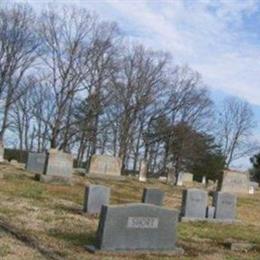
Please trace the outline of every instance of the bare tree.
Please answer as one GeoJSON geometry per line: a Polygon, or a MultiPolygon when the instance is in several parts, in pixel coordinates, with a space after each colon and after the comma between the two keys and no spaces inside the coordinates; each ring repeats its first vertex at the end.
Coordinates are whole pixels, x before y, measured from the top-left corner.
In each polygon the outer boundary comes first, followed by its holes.
{"type": "Polygon", "coordinates": [[[256,142],[252,143],[251,137],[253,128],[255,127],[255,123],[253,119],[253,113],[249,103],[245,101],[235,97],[230,97],[225,99],[223,103],[223,109],[219,116],[219,142],[221,143],[222,147],[226,160],[226,167],[229,167],[232,161],[251,154],[255,151],[256,147],[256,142]]]}

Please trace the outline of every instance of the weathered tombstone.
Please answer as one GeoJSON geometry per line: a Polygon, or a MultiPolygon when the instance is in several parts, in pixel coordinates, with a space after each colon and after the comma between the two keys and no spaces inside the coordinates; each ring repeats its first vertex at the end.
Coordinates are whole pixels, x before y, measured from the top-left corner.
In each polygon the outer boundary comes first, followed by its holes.
{"type": "Polygon", "coordinates": [[[255,193],[255,190],[253,186],[250,186],[249,189],[249,194],[251,194],[251,195],[255,193]]]}
{"type": "Polygon", "coordinates": [[[255,191],[259,186],[259,184],[257,182],[251,181],[249,182],[249,186],[255,187],[254,188],[255,191]]]}
{"type": "Polygon", "coordinates": [[[10,164],[15,166],[19,164],[17,160],[13,159],[10,161],[10,164]]]}
{"type": "Polygon", "coordinates": [[[0,142],[0,162],[4,162],[4,147],[3,142],[0,142]]]}
{"type": "Polygon", "coordinates": [[[177,186],[182,186],[183,185],[182,176],[182,172],[179,172],[177,178],[177,186]]]}
{"type": "Polygon", "coordinates": [[[122,160],[118,157],[115,157],[107,155],[93,155],[91,158],[90,166],[89,171],[89,175],[92,175],[97,177],[106,176],[120,177],[121,175],[122,160]]]}
{"type": "Polygon", "coordinates": [[[215,214],[215,207],[209,206],[208,205],[207,210],[206,217],[209,219],[213,219],[215,214]]]}
{"type": "Polygon", "coordinates": [[[182,182],[185,183],[192,183],[193,181],[193,174],[192,173],[184,172],[182,174],[182,182]]]}
{"type": "Polygon", "coordinates": [[[225,192],[215,192],[213,198],[213,206],[215,206],[215,218],[217,219],[221,219],[234,220],[236,215],[236,196],[233,194],[225,192]]]}
{"type": "Polygon", "coordinates": [[[248,193],[249,187],[249,175],[247,172],[229,171],[224,171],[223,178],[222,176],[221,190],[222,192],[241,193],[248,193]]]}
{"type": "Polygon", "coordinates": [[[202,184],[205,185],[206,185],[206,176],[203,176],[202,180],[202,184]]]}
{"type": "Polygon", "coordinates": [[[176,178],[175,169],[173,168],[168,168],[167,181],[168,184],[173,185],[176,183],[176,178]]]}
{"type": "Polygon", "coordinates": [[[139,177],[139,181],[142,182],[146,182],[147,180],[147,164],[146,160],[141,160],[140,164],[139,177]]]}
{"type": "Polygon", "coordinates": [[[28,155],[26,166],[26,170],[30,172],[41,174],[44,174],[47,157],[46,153],[33,153],[29,152],[28,155]]]}
{"type": "Polygon", "coordinates": [[[178,211],[172,210],[149,204],[124,204],[126,205],[102,206],[99,224],[96,236],[96,242],[94,246],[88,246],[86,247],[89,251],[94,252],[97,250],[104,251],[123,252],[132,251],[130,252],[155,251],[167,251],[171,252],[178,251],[175,244],[176,242],[176,226],[178,219],[178,211]]]}
{"type": "Polygon", "coordinates": [[[84,204],[83,207],[83,211],[92,214],[98,214],[102,211],[101,210],[102,205],[107,205],[109,204],[110,194],[110,188],[100,185],[90,185],[85,188],[84,204]]]}
{"type": "Polygon", "coordinates": [[[160,206],[163,204],[164,192],[159,189],[153,188],[145,188],[143,192],[142,201],[144,203],[152,204],[160,206]]]}
{"type": "Polygon", "coordinates": [[[71,181],[73,170],[73,158],[71,154],[62,152],[63,151],[59,151],[56,149],[50,149],[49,151],[46,168],[44,174],[40,175],[40,179],[45,182],[53,182],[70,183],[71,181]]]}
{"type": "Polygon", "coordinates": [[[184,218],[195,219],[202,219],[206,217],[206,210],[208,202],[208,193],[202,190],[196,189],[188,189],[183,191],[182,202],[182,215],[184,218]]]}

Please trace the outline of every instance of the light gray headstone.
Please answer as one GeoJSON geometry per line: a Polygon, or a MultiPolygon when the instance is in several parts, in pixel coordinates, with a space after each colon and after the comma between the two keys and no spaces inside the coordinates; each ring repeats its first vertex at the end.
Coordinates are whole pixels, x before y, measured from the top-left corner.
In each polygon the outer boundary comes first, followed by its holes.
{"type": "Polygon", "coordinates": [[[167,179],[167,183],[171,185],[174,185],[176,182],[176,176],[175,169],[173,168],[169,168],[168,170],[167,179]]]}
{"type": "Polygon", "coordinates": [[[206,185],[206,176],[203,176],[202,180],[202,184],[205,185],[206,185]]]}
{"type": "Polygon", "coordinates": [[[70,178],[72,177],[73,169],[73,158],[71,154],[62,152],[55,149],[50,149],[49,152],[48,161],[45,174],[49,176],[62,177],[66,178],[70,178]]]}
{"type": "Polygon", "coordinates": [[[47,156],[46,153],[28,153],[28,156],[26,166],[26,170],[33,173],[43,174],[45,169],[46,161],[47,156]]]}
{"type": "Polygon", "coordinates": [[[182,172],[182,182],[185,183],[192,183],[193,181],[193,174],[188,172],[182,172]]]}
{"type": "Polygon", "coordinates": [[[85,188],[85,195],[84,200],[83,211],[92,214],[99,214],[101,210],[102,205],[107,205],[109,204],[110,196],[110,188],[100,185],[90,185],[85,188]]]}
{"type": "Polygon", "coordinates": [[[183,191],[182,204],[182,216],[188,218],[205,218],[206,216],[206,210],[208,202],[208,193],[205,191],[197,189],[188,189],[183,191]]]}
{"type": "Polygon", "coordinates": [[[147,168],[147,164],[146,160],[141,160],[140,164],[139,177],[139,181],[142,182],[146,182],[147,180],[147,173],[148,169],[147,168]]]}
{"type": "Polygon", "coordinates": [[[1,141],[0,144],[0,162],[4,162],[4,145],[1,141]]]}
{"type": "Polygon", "coordinates": [[[153,188],[145,188],[143,192],[142,202],[145,203],[152,204],[160,206],[163,204],[164,192],[159,189],[153,188]]]}
{"type": "Polygon", "coordinates": [[[224,171],[223,178],[222,176],[221,191],[224,192],[239,193],[243,193],[247,194],[249,189],[249,173],[247,172],[230,171],[226,170],[228,171],[224,171]]]}
{"type": "Polygon", "coordinates": [[[183,173],[181,172],[179,172],[177,178],[177,186],[182,186],[183,184],[183,179],[182,181],[183,173]]]}
{"type": "Polygon", "coordinates": [[[224,192],[215,192],[213,198],[213,206],[215,206],[215,218],[218,219],[228,219],[232,220],[235,219],[236,215],[236,204],[237,200],[235,195],[230,193],[224,192]]]}
{"type": "Polygon", "coordinates": [[[130,204],[111,206],[102,206],[95,247],[100,250],[109,251],[134,251],[143,250],[147,251],[151,250],[155,251],[168,250],[176,250],[176,226],[178,219],[178,213],[177,211],[164,208],[153,205],[140,203],[142,204],[130,204]]]}
{"type": "Polygon", "coordinates": [[[250,186],[254,187],[255,191],[259,186],[259,184],[257,182],[251,181],[249,182],[249,186],[250,186]]]}

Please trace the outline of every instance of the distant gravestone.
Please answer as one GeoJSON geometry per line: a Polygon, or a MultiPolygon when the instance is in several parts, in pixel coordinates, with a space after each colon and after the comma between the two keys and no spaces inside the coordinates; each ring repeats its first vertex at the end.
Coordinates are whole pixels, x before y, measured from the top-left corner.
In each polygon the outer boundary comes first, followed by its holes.
{"type": "Polygon", "coordinates": [[[251,194],[251,195],[255,193],[255,190],[253,186],[250,186],[249,189],[249,194],[251,194]]]}
{"type": "Polygon", "coordinates": [[[249,182],[249,186],[250,186],[254,187],[255,191],[259,186],[259,184],[257,182],[251,181],[249,182]]]}
{"type": "Polygon", "coordinates": [[[185,183],[192,183],[193,181],[193,174],[192,173],[184,172],[182,174],[182,182],[185,183]]]}
{"type": "Polygon", "coordinates": [[[245,172],[229,171],[224,171],[224,173],[222,179],[221,190],[222,192],[241,193],[248,193],[249,187],[249,174],[245,172]]]}
{"type": "Polygon", "coordinates": [[[139,181],[142,182],[146,182],[147,180],[147,173],[148,169],[147,168],[147,164],[146,160],[141,160],[140,164],[139,177],[139,181]]]}
{"type": "Polygon", "coordinates": [[[164,192],[159,189],[153,188],[145,188],[143,192],[142,202],[145,203],[152,204],[160,206],[163,204],[164,192]]]}
{"type": "Polygon", "coordinates": [[[177,186],[182,186],[183,184],[182,176],[182,172],[179,172],[177,178],[177,186]]]}
{"type": "Polygon", "coordinates": [[[215,207],[209,206],[208,205],[207,210],[206,217],[209,219],[213,219],[215,214],[215,207]]]}
{"type": "Polygon", "coordinates": [[[126,205],[106,206],[102,206],[99,224],[96,237],[96,242],[94,246],[88,246],[86,247],[89,251],[94,252],[97,250],[104,251],[123,252],[150,251],[177,251],[176,244],[176,226],[178,219],[178,212],[176,211],[148,204],[124,204],[126,205]]]}
{"type": "Polygon", "coordinates": [[[167,179],[167,183],[171,185],[174,185],[176,182],[176,178],[175,169],[173,168],[169,168],[168,170],[167,179]]]}
{"type": "Polygon", "coordinates": [[[63,151],[59,151],[56,149],[50,149],[49,152],[48,156],[47,163],[44,174],[40,175],[40,179],[45,182],[53,182],[70,183],[71,181],[73,170],[73,158],[71,154],[62,152],[63,151]]]}
{"type": "Polygon", "coordinates": [[[233,194],[225,192],[215,192],[213,198],[213,206],[215,206],[215,218],[218,219],[229,219],[231,220],[235,219],[236,213],[236,196],[233,194]]]}
{"type": "Polygon", "coordinates": [[[202,184],[205,185],[206,185],[206,176],[203,176],[202,180],[202,184]]]}
{"type": "Polygon", "coordinates": [[[30,172],[41,174],[44,174],[46,161],[47,157],[46,153],[33,153],[29,152],[28,155],[26,166],[26,170],[30,172]]]}
{"type": "Polygon", "coordinates": [[[197,189],[188,189],[183,191],[182,204],[182,216],[186,218],[193,218],[198,219],[205,218],[206,216],[206,210],[208,202],[208,195],[205,191],[197,189]]]}
{"type": "Polygon", "coordinates": [[[0,162],[4,162],[4,146],[2,142],[0,142],[0,162]]]}
{"type": "Polygon", "coordinates": [[[90,185],[85,188],[85,195],[84,200],[83,211],[92,214],[98,214],[102,211],[101,210],[102,205],[107,205],[109,204],[110,194],[110,188],[100,185],[90,185]]]}
{"type": "Polygon", "coordinates": [[[99,175],[116,176],[120,176],[121,174],[122,161],[119,157],[115,157],[107,155],[93,155],[91,158],[90,166],[89,170],[89,174],[94,175],[99,175]]]}

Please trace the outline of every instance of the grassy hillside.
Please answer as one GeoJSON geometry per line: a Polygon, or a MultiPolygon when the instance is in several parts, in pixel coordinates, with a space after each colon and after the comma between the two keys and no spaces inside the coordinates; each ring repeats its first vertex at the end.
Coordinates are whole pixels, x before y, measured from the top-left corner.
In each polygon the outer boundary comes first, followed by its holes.
{"type": "MultiPolygon", "coordinates": [[[[83,194],[85,185],[91,183],[103,184],[112,187],[112,203],[116,204],[120,203],[139,202],[141,199],[143,187],[158,187],[166,192],[165,207],[180,209],[182,188],[172,187],[154,180],[150,180],[145,185],[130,177],[125,181],[103,180],[95,180],[74,175],[73,186],[49,185],[35,181],[32,174],[28,173],[20,168],[3,163],[0,167],[0,173],[5,175],[0,181],[0,259],[130,259],[175,259],[162,255],[158,256],[146,255],[127,255],[122,257],[93,255],[84,250],[84,245],[93,243],[98,223],[98,218],[82,213],[83,194]]],[[[179,223],[178,228],[178,245],[185,249],[185,255],[180,259],[260,259],[260,190],[254,195],[247,195],[238,198],[238,217],[243,223],[232,225],[197,223],[179,223]],[[237,252],[226,249],[223,242],[227,239],[257,243],[257,249],[249,252],[237,252]]]]}

